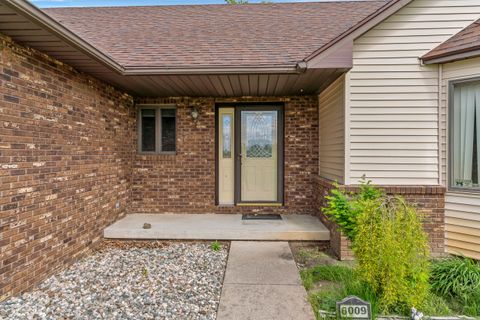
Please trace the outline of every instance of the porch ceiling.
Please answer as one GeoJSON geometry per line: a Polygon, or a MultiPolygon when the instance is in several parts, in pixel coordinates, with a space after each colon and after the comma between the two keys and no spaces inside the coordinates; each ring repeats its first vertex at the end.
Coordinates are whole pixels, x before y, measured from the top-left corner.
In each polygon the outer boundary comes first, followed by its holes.
{"type": "Polygon", "coordinates": [[[267,73],[261,74],[203,74],[132,76],[125,76],[121,77],[114,74],[100,74],[96,76],[127,90],[135,95],[164,97],[173,96],[202,96],[217,97],[240,96],[281,96],[311,94],[318,94],[348,69],[316,69],[308,70],[302,73],[288,74],[267,73]]]}

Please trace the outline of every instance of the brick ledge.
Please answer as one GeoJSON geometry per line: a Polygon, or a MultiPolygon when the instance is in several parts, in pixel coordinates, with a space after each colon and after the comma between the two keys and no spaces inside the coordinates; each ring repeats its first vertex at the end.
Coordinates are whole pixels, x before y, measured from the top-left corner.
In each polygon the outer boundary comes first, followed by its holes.
{"type": "MultiPolygon", "coordinates": [[[[387,193],[392,194],[409,194],[442,195],[446,194],[446,187],[439,185],[376,185],[387,193]]],[[[333,185],[334,181],[324,178],[320,176],[315,176],[314,179],[316,179],[319,184],[330,187],[333,185]]],[[[340,184],[340,187],[345,189],[349,191],[355,192],[359,190],[359,185],[357,184],[346,185],[340,184]]]]}

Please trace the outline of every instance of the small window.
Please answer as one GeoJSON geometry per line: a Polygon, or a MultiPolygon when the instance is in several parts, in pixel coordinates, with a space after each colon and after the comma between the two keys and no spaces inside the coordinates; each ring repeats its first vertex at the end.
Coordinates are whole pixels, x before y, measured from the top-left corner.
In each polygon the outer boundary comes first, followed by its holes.
{"type": "Polygon", "coordinates": [[[222,150],[222,156],[224,159],[231,158],[232,156],[231,152],[232,148],[232,115],[230,114],[225,114],[223,115],[222,116],[222,139],[223,143],[222,150]]]}
{"type": "Polygon", "coordinates": [[[146,153],[174,153],[176,150],[176,110],[174,107],[158,106],[142,106],[139,110],[139,152],[146,153]]]}
{"type": "Polygon", "coordinates": [[[450,137],[450,146],[451,150],[450,155],[450,187],[469,190],[480,190],[480,143],[480,80],[473,82],[454,84],[453,89],[452,103],[450,113],[451,120],[449,133],[450,137]]]}

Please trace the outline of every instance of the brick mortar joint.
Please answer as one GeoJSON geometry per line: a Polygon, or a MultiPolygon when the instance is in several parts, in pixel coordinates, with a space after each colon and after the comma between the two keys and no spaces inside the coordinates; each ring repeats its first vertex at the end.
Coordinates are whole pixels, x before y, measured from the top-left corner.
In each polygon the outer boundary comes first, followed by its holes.
{"type": "Polygon", "coordinates": [[[21,56],[26,56],[31,57],[36,60],[42,60],[53,63],[58,68],[67,73],[81,76],[85,78],[89,86],[98,87],[93,90],[100,88],[110,93],[120,93],[123,99],[124,99],[133,105],[134,99],[132,95],[116,88],[112,85],[105,83],[90,75],[80,71],[61,61],[51,56],[36,49],[22,45],[14,41],[10,36],[0,33],[0,51],[5,49],[10,50],[15,54],[21,56]]]}
{"type": "MultiPolygon", "coordinates": [[[[375,185],[387,193],[393,193],[401,195],[446,195],[446,187],[439,185],[375,185]]],[[[319,184],[328,188],[333,188],[335,181],[330,180],[317,175],[313,178],[319,184]]],[[[347,191],[354,192],[359,191],[359,185],[357,184],[349,185],[339,184],[340,189],[347,191]]]]}

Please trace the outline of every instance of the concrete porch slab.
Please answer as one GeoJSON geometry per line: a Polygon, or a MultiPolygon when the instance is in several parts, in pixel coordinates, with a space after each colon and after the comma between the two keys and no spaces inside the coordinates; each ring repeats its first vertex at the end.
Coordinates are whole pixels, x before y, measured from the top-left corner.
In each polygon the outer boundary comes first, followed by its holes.
{"type": "Polygon", "coordinates": [[[241,214],[130,214],[109,226],[104,231],[104,238],[127,239],[150,239],[193,240],[260,240],[283,241],[327,241],[330,237],[330,232],[321,222],[318,218],[307,215],[282,215],[283,220],[272,221],[242,220],[241,214]],[[144,222],[151,224],[151,229],[143,229],[144,222]]]}

